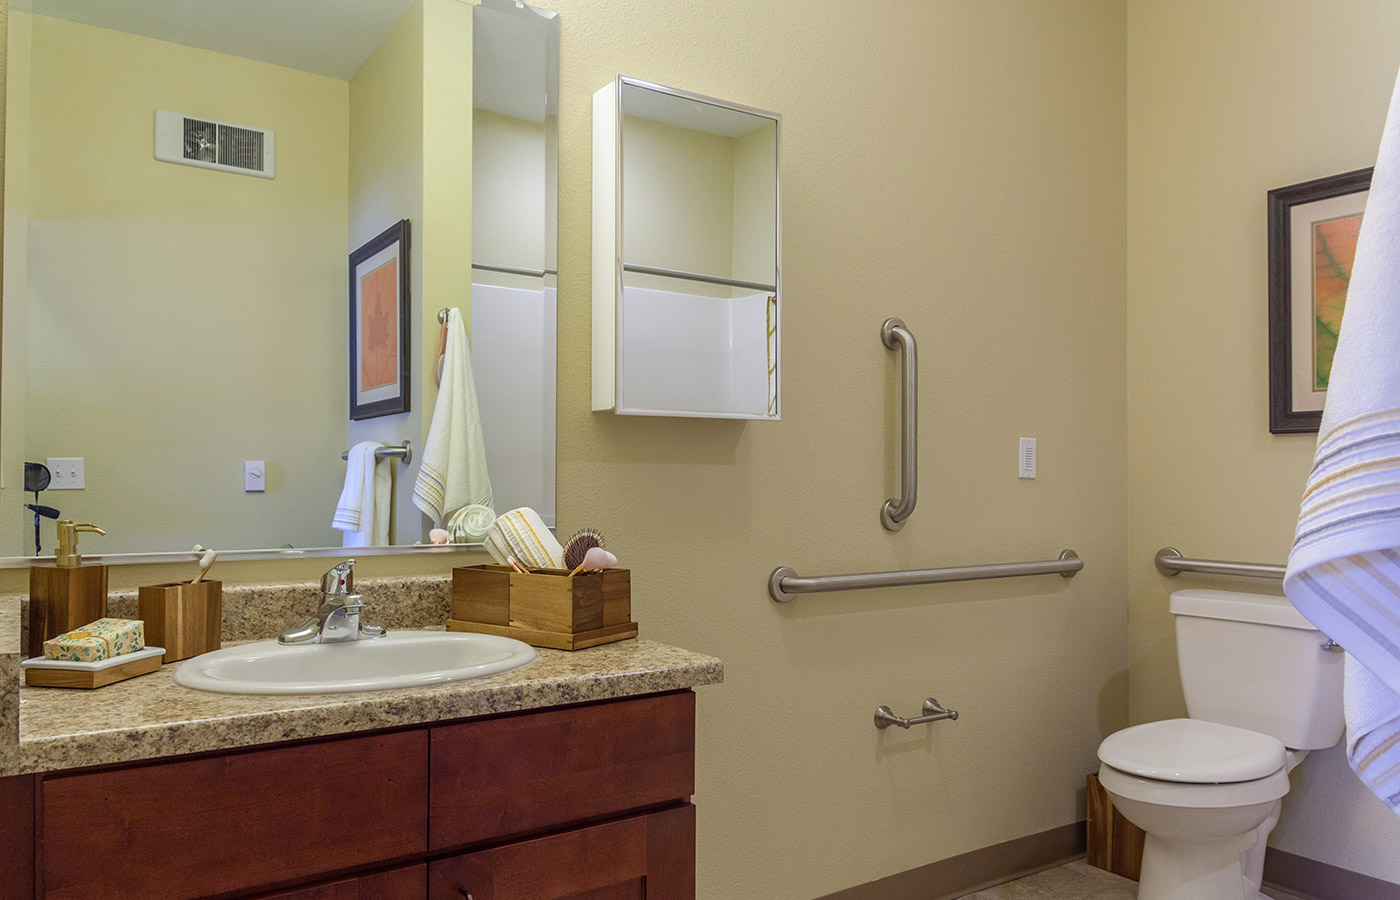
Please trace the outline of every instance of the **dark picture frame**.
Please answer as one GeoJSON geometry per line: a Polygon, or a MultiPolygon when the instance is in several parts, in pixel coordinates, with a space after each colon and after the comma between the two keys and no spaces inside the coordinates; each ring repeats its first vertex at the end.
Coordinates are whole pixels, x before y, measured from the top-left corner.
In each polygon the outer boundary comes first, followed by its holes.
{"type": "MultiPolygon", "coordinates": [[[[1320,331],[1341,323],[1341,308],[1350,274],[1350,258],[1346,257],[1344,266],[1333,260],[1324,235],[1312,238],[1307,246],[1294,246],[1300,225],[1308,227],[1309,234],[1320,235],[1319,228],[1332,222],[1359,219],[1364,206],[1364,197],[1356,196],[1355,211],[1340,215],[1331,215],[1348,203],[1331,204],[1330,212],[1297,209],[1321,201],[1363,194],[1369,190],[1373,167],[1348,172],[1268,191],[1269,365],[1269,432],[1277,434],[1319,432],[1322,414],[1319,400],[1325,396],[1325,375],[1317,342],[1320,331]],[[1302,387],[1295,378],[1302,368],[1295,351],[1305,339],[1312,350],[1309,359],[1314,383],[1306,391],[1312,402],[1299,402],[1302,387]],[[1335,321],[1324,321],[1319,314],[1319,284],[1331,284],[1332,298],[1330,308],[1335,309],[1335,321]],[[1337,273],[1326,278],[1316,260],[1329,260],[1337,273]],[[1294,274],[1304,271],[1312,273],[1310,283],[1298,284],[1294,274]],[[1309,334],[1296,334],[1295,325],[1305,321],[1311,323],[1309,334]],[[1307,221],[1295,221],[1295,213],[1312,217],[1307,221]]],[[[1354,253],[1354,233],[1349,238],[1349,251],[1354,253]]],[[[1331,356],[1325,355],[1325,368],[1330,372],[1331,356]]]]}
{"type": "Polygon", "coordinates": [[[410,221],[403,218],[349,255],[349,376],[350,420],[360,420],[410,411],[411,363],[410,221]]]}

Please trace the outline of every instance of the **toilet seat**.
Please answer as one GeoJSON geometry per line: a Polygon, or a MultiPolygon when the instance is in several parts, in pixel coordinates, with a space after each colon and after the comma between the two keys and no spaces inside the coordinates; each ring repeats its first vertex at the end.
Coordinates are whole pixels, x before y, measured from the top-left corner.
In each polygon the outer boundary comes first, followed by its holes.
{"type": "Polygon", "coordinates": [[[1112,796],[1159,806],[1206,810],[1238,807],[1269,803],[1282,798],[1288,793],[1290,785],[1287,772],[1280,769],[1263,778],[1244,782],[1197,784],[1150,779],[1121,771],[1107,764],[1102,764],[1099,771],[1099,782],[1112,796]]]}
{"type": "Polygon", "coordinates": [[[1156,781],[1195,785],[1243,783],[1263,779],[1284,769],[1287,748],[1274,737],[1245,729],[1196,719],[1170,719],[1129,727],[1111,735],[1101,743],[1097,755],[1104,764],[1120,772],[1156,781]]]}

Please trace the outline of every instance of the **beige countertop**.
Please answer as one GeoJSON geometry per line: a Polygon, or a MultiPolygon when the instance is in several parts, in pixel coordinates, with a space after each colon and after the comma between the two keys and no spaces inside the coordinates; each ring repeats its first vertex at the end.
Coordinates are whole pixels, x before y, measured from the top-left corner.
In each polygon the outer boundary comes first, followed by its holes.
{"type": "Polygon", "coordinates": [[[540,649],[537,661],[519,669],[487,677],[425,687],[353,693],[287,696],[213,694],[176,686],[171,677],[181,663],[166,664],[159,671],[95,690],[18,687],[19,600],[0,596],[0,776],[160,758],[257,745],[685,689],[723,681],[720,660],[646,639],[631,639],[574,652],[540,649]]]}

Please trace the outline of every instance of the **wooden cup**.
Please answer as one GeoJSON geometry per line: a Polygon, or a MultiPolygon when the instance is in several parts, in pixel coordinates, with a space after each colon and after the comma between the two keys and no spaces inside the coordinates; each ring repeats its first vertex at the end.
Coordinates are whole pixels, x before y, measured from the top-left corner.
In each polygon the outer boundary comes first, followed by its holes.
{"type": "Polygon", "coordinates": [[[147,646],[159,646],[165,649],[164,662],[169,663],[219,649],[221,645],[222,623],[222,597],[220,581],[204,581],[197,584],[184,582],[141,587],[138,592],[139,617],[144,621],[147,646]]]}

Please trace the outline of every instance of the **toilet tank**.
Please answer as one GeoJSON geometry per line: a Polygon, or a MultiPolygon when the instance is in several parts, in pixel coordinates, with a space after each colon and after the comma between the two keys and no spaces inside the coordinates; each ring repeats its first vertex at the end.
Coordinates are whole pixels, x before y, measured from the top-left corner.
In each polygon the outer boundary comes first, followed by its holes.
{"type": "Polygon", "coordinates": [[[1190,717],[1244,728],[1273,736],[1291,749],[1324,749],[1339,742],[1344,730],[1342,693],[1344,653],[1323,649],[1326,639],[1282,596],[1211,590],[1189,590],[1172,593],[1169,610],[1175,615],[1178,658],[1183,689],[1190,717]]]}

